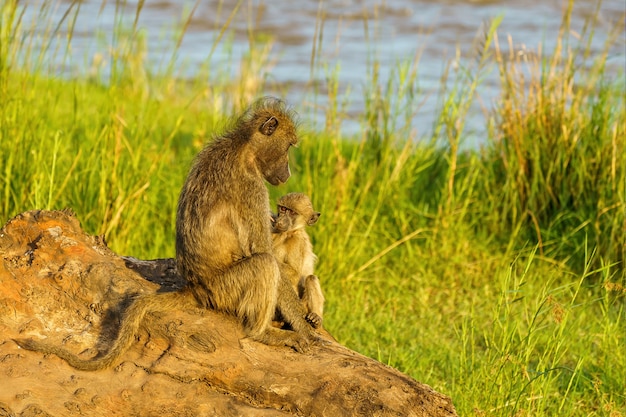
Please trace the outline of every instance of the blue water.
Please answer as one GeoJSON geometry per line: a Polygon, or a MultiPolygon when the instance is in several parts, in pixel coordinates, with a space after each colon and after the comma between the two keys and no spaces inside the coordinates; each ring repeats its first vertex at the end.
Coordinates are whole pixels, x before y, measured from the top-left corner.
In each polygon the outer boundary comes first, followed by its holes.
{"type": "MultiPolygon", "coordinates": [[[[383,87],[400,62],[413,61],[418,58],[417,112],[412,119],[410,134],[417,139],[429,137],[440,101],[442,73],[449,64],[452,70],[473,66],[476,55],[475,41],[485,23],[500,15],[503,19],[498,32],[501,46],[506,47],[509,35],[516,51],[536,51],[540,43],[546,52],[554,49],[566,2],[558,0],[489,0],[459,1],[390,0],[386,1],[361,0],[243,1],[222,40],[211,54],[213,44],[236,2],[212,0],[199,2],[175,57],[175,73],[187,78],[198,74],[200,66],[207,64],[234,77],[238,74],[241,59],[249,49],[249,30],[270,35],[274,41],[269,56],[270,63],[259,76],[266,80],[264,93],[282,96],[302,114],[312,115],[309,121],[313,128],[324,127],[327,78],[334,71],[338,77],[340,102],[344,103],[345,113],[342,117],[342,134],[362,134],[364,130],[361,120],[374,61],[379,62],[380,82],[383,87]],[[315,66],[310,67],[314,45],[316,49],[315,66]]],[[[117,17],[121,16],[126,27],[132,26],[138,1],[127,1],[124,7],[114,2],[84,0],[81,4],[73,33],[70,59],[59,65],[58,72],[68,77],[87,74],[96,54],[106,57],[111,44],[117,17]],[[116,7],[121,7],[122,13],[116,12],[116,7]]],[[[147,38],[148,61],[155,72],[165,70],[173,55],[175,34],[194,3],[172,0],[147,0],[139,16],[138,26],[147,38]]],[[[498,78],[495,69],[481,82],[476,103],[468,120],[465,146],[478,146],[484,137],[485,119],[483,112],[493,108],[498,92],[498,78]]],[[[614,21],[625,21],[626,3],[622,0],[606,0],[601,4],[591,50],[596,54],[603,49],[614,21]]],[[[573,40],[581,32],[586,21],[598,6],[597,1],[575,1],[571,27],[573,40]]],[[[625,64],[625,33],[618,32],[619,43],[610,51],[609,74],[621,75],[625,64]]],[[[54,3],[48,14],[57,22],[72,3],[67,1],[54,3]]],[[[39,3],[24,2],[26,8],[25,23],[38,18],[39,3]]],[[[60,33],[67,34],[67,23],[63,23],[60,33]]]]}

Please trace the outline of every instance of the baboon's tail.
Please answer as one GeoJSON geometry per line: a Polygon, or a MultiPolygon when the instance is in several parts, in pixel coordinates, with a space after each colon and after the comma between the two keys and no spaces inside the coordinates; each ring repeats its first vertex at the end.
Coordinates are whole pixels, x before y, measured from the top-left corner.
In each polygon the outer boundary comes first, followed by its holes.
{"type": "Polygon", "coordinates": [[[119,330],[117,339],[109,350],[104,356],[94,359],[83,359],[74,354],[56,346],[32,339],[12,339],[21,347],[28,350],[54,354],[68,362],[73,367],[82,370],[90,371],[108,368],[113,365],[130,346],[134,340],[141,323],[147,312],[172,309],[180,306],[186,297],[185,292],[173,292],[161,294],[149,294],[138,297],[126,310],[119,330]]]}

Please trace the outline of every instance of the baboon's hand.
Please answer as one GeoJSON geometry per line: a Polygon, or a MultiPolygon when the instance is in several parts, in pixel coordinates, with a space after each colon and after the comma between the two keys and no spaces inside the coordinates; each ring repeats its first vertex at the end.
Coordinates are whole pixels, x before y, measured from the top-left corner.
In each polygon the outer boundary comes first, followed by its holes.
{"type": "Polygon", "coordinates": [[[309,312],[305,317],[306,321],[314,328],[316,329],[321,327],[322,322],[322,318],[317,314],[313,312],[309,312]]]}

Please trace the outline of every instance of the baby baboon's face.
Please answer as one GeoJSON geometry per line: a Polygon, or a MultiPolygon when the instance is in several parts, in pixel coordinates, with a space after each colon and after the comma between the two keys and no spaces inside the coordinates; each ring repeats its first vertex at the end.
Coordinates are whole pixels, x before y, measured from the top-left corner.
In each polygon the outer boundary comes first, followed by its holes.
{"type": "Polygon", "coordinates": [[[296,214],[293,212],[289,213],[288,209],[282,206],[278,206],[278,213],[272,215],[272,233],[282,233],[291,230],[295,221],[296,214]]]}
{"type": "Polygon", "coordinates": [[[304,228],[308,225],[312,225],[316,223],[321,214],[313,209],[310,199],[305,194],[299,193],[289,193],[279,199],[277,206],[278,213],[272,216],[273,218],[272,229],[273,233],[280,233],[292,230],[304,228]]]}

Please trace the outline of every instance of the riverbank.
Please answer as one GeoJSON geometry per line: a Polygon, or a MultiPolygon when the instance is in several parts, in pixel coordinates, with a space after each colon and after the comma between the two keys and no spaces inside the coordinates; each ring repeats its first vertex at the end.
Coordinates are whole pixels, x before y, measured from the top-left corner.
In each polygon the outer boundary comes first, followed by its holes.
{"type": "MultiPolygon", "coordinates": [[[[398,66],[396,77],[388,84],[376,79],[374,67],[361,133],[349,138],[340,133],[341,101],[332,75],[324,89],[329,98],[324,129],[314,130],[301,110],[302,144],[292,153],[292,178],[285,186],[270,189],[273,199],[292,190],[306,192],[323,216],[310,230],[319,260],[317,271],[327,298],[326,324],[333,335],[346,346],[387,363],[452,397],[460,415],[618,415],[626,404],[623,387],[626,364],[624,321],[626,295],[624,274],[626,110],[623,79],[605,79],[603,71],[606,55],[592,62],[585,61],[585,41],[569,39],[565,17],[560,50],[510,55],[493,22],[478,50],[475,65],[441,89],[439,113],[430,138],[416,137],[415,127],[405,122],[418,107],[415,85],[419,72],[409,64],[398,66]],[[458,150],[464,139],[464,122],[484,70],[498,69],[501,80],[500,104],[484,118],[488,139],[480,150],[458,150]]],[[[73,208],[89,233],[104,234],[115,252],[143,258],[171,257],[174,253],[174,223],[178,194],[192,159],[206,140],[251,98],[264,93],[263,80],[252,77],[262,60],[263,48],[251,50],[235,80],[220,76],[182,81],[173,70],[153,75],[143,61],[145,46],[140,35],[123,36],[105,64],[111,70],[104,81],[100,63],[91,63],[92,72],[74,80],[58,77],[31,45],[16,29],[20,14],[5,4],[0,32],[0,218],[3,222],[25,210],[73,208]]]]}

